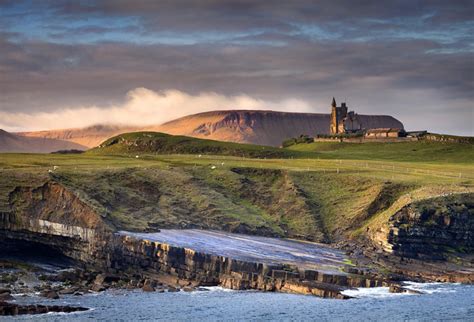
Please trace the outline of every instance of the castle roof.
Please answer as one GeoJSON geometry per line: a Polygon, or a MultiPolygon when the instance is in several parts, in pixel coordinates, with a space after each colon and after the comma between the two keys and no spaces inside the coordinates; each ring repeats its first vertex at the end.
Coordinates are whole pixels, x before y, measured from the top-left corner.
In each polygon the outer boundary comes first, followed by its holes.
{"type": "Polygon", "coordinates": [[[401,131],[401,129],[399,128],[376,128],[372,129],[368,129],[367,132],[368,133],[384,133],[397,132],[397,133],[401,131]]]}

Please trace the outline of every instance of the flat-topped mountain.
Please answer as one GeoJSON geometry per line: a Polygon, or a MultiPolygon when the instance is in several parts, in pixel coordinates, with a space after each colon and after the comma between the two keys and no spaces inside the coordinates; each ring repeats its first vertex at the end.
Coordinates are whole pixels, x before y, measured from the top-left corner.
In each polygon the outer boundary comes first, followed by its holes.
{"type": "Polygon", "coordinates": [[[88,147],[72,142],[63,140],[53,139],[42,137],[27,137],[14,134],[0,129],[0,153],[11,152],[48,153],[60,150],[86,150],[88,147]]]}
{"type": "MultiPolygon", "coordinates": [[[[217,111],[201,113],[180,118],[163,124],[157,127],[151,127],[147,129],[177,135],[183,135],[201,138],[206,138],[215,140],[257,144],[262,145],[279,146],[285,139],[303,134],[309,135],[324,134],[329,134],[330,124],[330,114],[298,113],[267,111],[239,110],[229,110],[227,111],[217,111]]],[[[403,124],[392,116],[378,115],[358,115],[362,126],[367,129],[378,128],[403,128],[403,124]]]]}
{"type": "MultiPolygon", "coordinates": [[[[329,134],[330,122],[330,114],[302,113],[279,112],[273,111],[237,110],[206,112],[187,116],[158,125],[142,127],[111,125],[98,125],[82,128],[32,132],[16,133],[22,136],[66,140],[91,148],[97,146],[104,141],[112,137],[123,133],[143,131],[155,131],[175,135],[179,135],[223,141],[274,146],[279,146],[285,139],[303,134],[309,135],[324,134],[329,134]]],[[[358,115],[361,124],[365,129],[380,128],[403,128],[403,124],[392,116],[378,115],[358,115]]]]}

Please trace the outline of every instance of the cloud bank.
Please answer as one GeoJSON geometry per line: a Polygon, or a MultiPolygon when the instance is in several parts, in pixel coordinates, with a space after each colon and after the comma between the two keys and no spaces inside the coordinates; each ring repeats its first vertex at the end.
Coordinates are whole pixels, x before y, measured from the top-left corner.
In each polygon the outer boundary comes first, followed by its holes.
{"type": "Polygon", "coordinates": [[[287,99],[279,101],[268,101],[251,97],[247,95],[227,96],[211,92],[206,92],[193,95],[177,90],[168,90],[157,92],[142,87],[129,91],[123,103],[110,106],[88,106],[72,107],[48,112],[30,113],[24,113],[0,112],[0,127],[8,131],[25,131],[55,129],[84,127],[96,124],[119,124],[139,126],[144,125],[157,125],[180,117],[205,111],[234,109],[287,111],[300,112],[311,112],[311,107],[307,102],[296,99],[287,99]]]}
{"type": "MultiPolygon", "coordinates": [[[[236,98],[247,96],[269,108],[295,108],[281,103],[293,98],[312,106],[315,112],[327,112],[329,102],[334,95],[338,101],[346,98],[350,107],[363,114],[389,114],[403,121],[407,128],[462,135],[474,135],[474,21],[472,17],[474,2],[466,0],[446,1],[437,0],[361,1],[302,0],[285,2],[238,0],[161,1],[129,0],[52,1],[0,0],[0,123],[13,127],[45,128],[84,124],[87,119],[111,120],[134,101],[133,94],[124,100],[124,94],[135,88],[145,87],[163,96],[162,89],[173,89],[193,97],[222,95],[231,100],[227,108],[240,108],[236,98]],[[64,122],[66,114],[79,115],[64,122]],[[24,126],[17,122],[20,116],[26,122],[24,126]]],[[[177,116],[175,110],[183,107],[160,109],[155,105],[159,111],[130,113],[126,121],[140,122],[132,115],[140,115],[156,122],[177,116]],[[156,113],[170,115],[158,117],[156,113]]],[[[204,110],[224,108],[220,104],[209,105],[204,110]]],[[[186,106],[190,113],[203,111],[186,106]]]]}

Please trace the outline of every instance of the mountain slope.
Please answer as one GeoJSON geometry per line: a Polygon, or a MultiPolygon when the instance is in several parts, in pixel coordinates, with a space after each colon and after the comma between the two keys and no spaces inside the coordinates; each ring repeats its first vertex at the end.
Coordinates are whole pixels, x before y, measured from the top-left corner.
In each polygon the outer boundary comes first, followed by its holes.
{"type": "Polygon", "coordinates": [[[88,149],[85,146],[72,142],[54,139],[45,138],[39,137],[25,137],[18,135],[13,134],[0,129],[0,153],[11,152],[45,153],[48,153],[60,150],[69,150],[71,149],[84,150],[88,149]]]}
{"type": "MultiPolygon", "coordinates": [[[[312,135],[329,133],[330,114],[294,113],[266,111],[229,110],[231,111],[218,111],[201,113],[181,118],[147,129],[175,135],[182,135],[217,140],[275,146],[279,146],[285,139],[303,134],[312,135]]],[[[368,129],[382,127],[403,128],[403,124],[391,116],[375,115],[359,115],[363,127],[368,129]]]]}

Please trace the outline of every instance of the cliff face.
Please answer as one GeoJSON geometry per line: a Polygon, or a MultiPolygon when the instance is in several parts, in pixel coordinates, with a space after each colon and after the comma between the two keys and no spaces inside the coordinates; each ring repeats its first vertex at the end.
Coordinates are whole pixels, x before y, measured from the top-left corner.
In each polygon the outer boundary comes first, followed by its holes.
{"type": "Polygon", "coordinates": [[[51,181],[37,188],[23,188],[19,187],[10,193],[9,198],[9,202],[12,212],[16,214],[17,218],[22,218],[29,221],[34,220],[39,220],[59,223],[66,226],[75,226],[90,229],[105,229],[107,226],[99,215],[86,204],[80,200],[77,196],[59,184],[51,181]]]}
{"type": "MultiPolygon", "coordinates": [[[[202,113],[181,118],[149,129],[171,134],[181,135],[225,141],[249,143],[263,145],[279,146],[284,139],[304,135],[329,134],[330,114],[296,113],[292,113],[268,111],[219,111],[202,113]]],[[[403,124],[391,116],[373,115],[359,115],[362,126],[367,129],[383,127],[403,128],[403,124]]]]}
{"type": "Polygon", "coordinates": [[[434,198],[407,205],[391,217],[389,224],[391,228],[388,237],[388,241],[392,246],[393,252],[398,255],[412,258],[431,259],[445,259],[456,253],[463,254],[472,254],[474,250],[474,210],[474,194],[470,193],[453,196],[434,198]]]}
{"type": "Polygon", "coordinates": [[[10,193],[9,200],[11,210],[7,212],[0,212],[0,242],[7,244],[15,243],[15,240],[32,243],[33,247],[38,244],[44,245],[73,259],[88,265],[95,265],[96,259],[101,252],[102,247],[106,244],[106,236],[110,235],[112,230],[102,219],[99,215],[72,193],[59,184],[52,182],[48,182],[38,188],[17,188],[10,193]]]}
{"type": "Polygon", "coordinates": [[[84,146],[70,141],[37,136],[39,137],[26,137],[10,133],[0,129],[0,153],[12,153],[17,152],[21,153],[25,152],[32,153],[48,153],[60,150],[69,150],[71,149],[84,150],[88,148],[84,146]]]}

